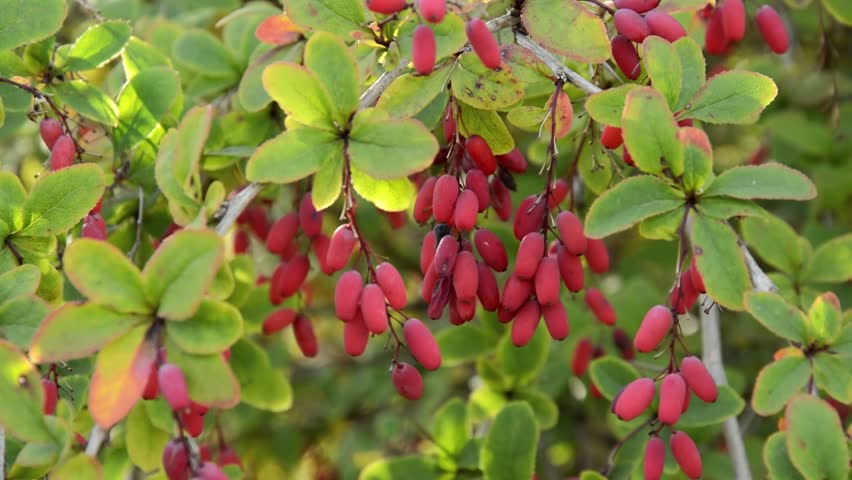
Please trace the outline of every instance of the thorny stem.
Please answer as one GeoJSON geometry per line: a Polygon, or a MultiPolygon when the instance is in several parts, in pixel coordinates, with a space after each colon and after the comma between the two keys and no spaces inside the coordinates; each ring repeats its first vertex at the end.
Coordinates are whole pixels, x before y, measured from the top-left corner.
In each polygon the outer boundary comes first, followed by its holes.
{"type": "Polygon", "coordinates": [[[559,58],[549,51],[527,36],[520,33],[516,33],[516,43],[529,51],[546,65],[553,73],[555,77],[560,79],[565,82],[570,82],[588,94],[594,94],[602,91],[602,89],[592,83],[583,76],[567,67],[559,58]]]}
{"type": "Polygon", "coordinates": [[[548,159],[546,183],[543,195],[545,214],[541,230],[544,232],[545,242],[547,241],[547,228],[549,221],[550,203],[552,192],[554,172],[556,169],[558,157],[556,143],[556,133],[557,123],[556,121],[559,97],[564,83],[563,79],[556,78],[554,92],[551,98],[551,104],[549,113],[550,119],[550,137],[547,149],[548,159]]]}
{"type": "Polygon", "coordinates": [[[344,139],[344,146],[343,150],[344,160],[343,179],[342,186],[344,202],[344,210],[343,215],[348,221],[359,243],[359,248],[365,259],[371,279],[375,279],[376,276],[371,253],[368,245],[357,224],[355,211],[356,203],[353,193],[351,174],[351,159],[349,153],[349,139],[347,135],[344,139]]]}

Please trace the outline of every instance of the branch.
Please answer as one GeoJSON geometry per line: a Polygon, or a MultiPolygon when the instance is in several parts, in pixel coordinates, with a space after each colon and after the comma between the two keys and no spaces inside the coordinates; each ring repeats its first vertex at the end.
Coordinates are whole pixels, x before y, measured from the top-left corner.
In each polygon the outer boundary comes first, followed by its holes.
{"type": "Polygon", "coordinates": [[[104,442],[109,438],[109,431],[103,429],[96,425],[92,429],[89,438],[88,443],[85,450],[85,454],[93,458],[95,458],[104,442]]]}
{"type": "Polygon", "coordinates": [[[569,68],[555,55],[527,36],[519,33],[515,36],[517,44],[528,50],[548,67],[556,77],[566,82],[570,82],[588,94],[593,94],[603,91],[598,87],[582,76],[569,68]]]}
{"type": "Polygon", "coordinates": [[[256,183],[251,183],[239,192],[230,200],[226,211],[216,228],[217,234],[221,236],[226,235],[237,219],[261,190],[261,186],[256,183]]]}
{"type": "Polygon", "coordinates": [[[761,268],[756,261],[740,238],[740,244],[753,286],[753,291],[766,292],[777,292],[778,288],[761,268]]]}

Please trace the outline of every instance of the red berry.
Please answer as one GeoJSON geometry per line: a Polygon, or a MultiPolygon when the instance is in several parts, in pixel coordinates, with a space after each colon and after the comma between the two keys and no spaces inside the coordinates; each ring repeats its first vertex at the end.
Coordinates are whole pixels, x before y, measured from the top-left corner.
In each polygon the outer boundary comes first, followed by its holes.
{"type": "Polygon", "coordinates": [[[722,8],[717,8],[713,13],[708,22],[705,37],[705,49],[708,54],[715,55],[722,55],[727,52],[729,45],[729,40],[726,35],[722,8]]]}
{"type": "Polygon", "coordinates": [[[434,68],[436,56],[436,41],[434,33],[430,27],[424,24],[420,24],[416,28],[413,35],[413,64],[416,71],[422,75],[429,75],[434,68]]]}
{"type": "Polygon", "coordinates": [[[586,291],[585,300],[587,305],[595,316],[600,322],[610,326],[615,324],[616,318],[616,313],[604,295],[598,290],[594,288],[590,288],[586,291]]]}
{"type": "Polygon", "coordinates": [[[560,178],[555,181],[552,185],[548,203],[551,209],[551,210],[557,208],[560,203],[566,198],[569,192],[569,185],[567,181],[560,178]]]}
{"type": "Polygon", "coordinates": [[[587,338],[582,338],[577,344],[573,353],[571,368],[575,376],[582,376],[587,370],[592,358],[593,346],[591,340],[587,338]]]}
{"type": "Polygon", "coordinates": [[[646,446],[643,466],[644,480],[660,480],[664,471],[665,461],[665,445],[663,440],[659,437],[655,435],[648,442],[646,446]]]}
{"type": "Polygon", "coordinates": [[[250,241],[248,235],[246,231],[242,229],[238,229],[235,234],[234,239],[234,254],[243,254],[247,252],[250,245],[250,241]]]}
{"type": "Polygon", "coordinates": [[[298,215],[300,227],[307,237],[314,238],[322,232],[322,227],[323,219],[322,214],[318,212],[314,206],[311,193],[306,193],[301,201],[298,215]]]}
{"type": "Polygon", "coordinates": [[[396,212],[392,212],[382,211],[389,223],[391,227],[396,230],[401,228],[405,225],[406,221],[406,213],[403,211],[396,212]]]}
{"type": "Polygon", "coordinates": [[[687,392],[687,387],[682,377],[676,373],[665,375],[660,386],[660,398],[658,408],[658,418],[661,423],[669,425],[674,425],[678,420],[683,410],[683,406],[687,392]]]}
{"type": "Polygon", "coordinates": [[[661,37],[670,42],[674,42],[682,37],[686,36],[686,32],[682,25],[674,18],[670,15],[659,11],[654,11],[649,13],[645,16],[645,20],[649,26],[652,34],[661,37]]]}
{"type": "Polygon", "coordinates": [[[370,333],[365,324],[359,311],[353,319],[345,323],[343,336],[344,340],[344,351],[351,356],[356,357],[364,353],[368,342],[370,333]]]}
{"type": "Polygon", "coordinates": [[[327,275],[331,275],[335,272],[328,266],[327,261],[328,252],[330,244],[330,238],[324,234],[320,234],[311,239],[311,247],[314,254],[317,259],[319,265],[322,272],[327,275]]]}
{"type": "Polygon", "coordinates": [[[440,276],[450,276],[453,272],[456,260],[459,250],[459,243],[452,235],[447,235],[440,241],[436,250],[434,259],[432,263],[432,269],[440,276]]]}
{"type": "Polygon", "coordinates": [[[384,293],[378,285],[371,283],[364,286],[361,295],[361,299],[360,312],[365,324],[370,332],[378,334],[382,333],[387,329],[388,319],[384,293]]]}
{"type": "Polygon", "coordinates": [[[421,297],[427,302],[431,302],[435,290],[438,286],[439,280],[443,280],[447,277],[442,277],[430,267],[425,274],[421,287],[421,297]]]}
{"type": "Polygon", "coordinates": [[[305,315],[299,314],[294,321],[293,326],[294,337],[303,355],[307,357],[314,357],[318,352],[318,346],[316,336],[311,322],[305,315]]]}
{"type": "Polygon", "coordinates": [[[534,277],[545,250],[545,241],[543,236],[537,232],[531,232],[524,236],[518,248],[513,275],[523,279],[530,279],[534,277]]]}
{"type": "Polygon", "coordinates": [[[500,293],[496,278],[492,270],[485,263],[479,262],[477,264],[478,277],[477,286],[477,295],[481,304],[486,311],[493,312],[498,310],[500,306],[500,293]]]}
{"type": "MultiPolygon", "coordinates": [[[[445,143],[450,143],[455,137],[457,132],[457,128],[454,116],[453,115],[451,107],[452,103],[448,103],[447,108],[445,112],[443,117],[442,128],[444,133],[445,143]]],[[[440,150],[438,155],[441,154],[440,150]]]]}
{"type": "Polygon", "coordinates": [[[457,298],[462,301],[475,301],[478,289],[478,281],[479,273],[477,267],[477,263],[472,253],[465,251],[458,254],[453,272],[453,287],[457,298]]]}
{"type": "Polygon", "coordinates": [[[296,317],[297,313],[290,309],[281,309],[271,312],[264,320],[262,326],[262,330],[265,335],[269,335],[283,329],[292,324],[296,317]]]}
{"type": "Polygon", "coordinates": [[[672,451],[672,455],[683,472],[691,479],[699,479],[702,475],[703,469],[700,454],[693,440],[685,432],[679,431],[672,434],[670,441],[670,446],[672,451]]]}
{"type": "Polygon", "coordinates": [[[185,430],[191,437],[196,438],[200,436],[204,428],[204,416],[195,412],[188,410],[180,411],[180,418],[185,430]]]}
{"type": "Polygon", "coordinates": [[[496,157],[498,164],[513,173],[524,173],[528,167],[528,163],[521,152],[516,147],[510,152],[496,157]]]}
{"type": "Polygon", "coordinates": [[[436,246],[436,233],[431,229],[425,236],[421,245],[420,258],[420,267],[421,273],[425,275],[429,271],[435,256],[436,246]]]}
{"type": "Polygon", "coordinates": [[[700,293],[706,293],[706,288],[703,279],[697,267],[694,257],[693,258],[692,263],[688,271],[689,275],[691,279],[691,283],[694,290],[700,293]]]}
{"type": "Polygon", "coordinates": [[[508,256],[502,241],[492,232],[484,228],[476,230],[474,237],[474,243],[478,252],[485,263],[495,271],[502,272],[506,270],[508,265],[508,256]]]}
{"type": "Polygon", "coordinates": [[[632,158],[632,157],[627,149],[626,144],[623,149],[623,160],[628,166],[635,167],[635,163],[632,158]]]}
{"type": "Polygon", "coordinates": [[[538,301],[542,306],[546,306],[560,303],[560,279],[559,268],[556,256],[549,255],[541,258],[534,277],[535,294],[538,301]]]}
{"type": "Polygon", "coordinates": [[[306,279],[310,269],[310,264],[309,259],[304,255],[300,254],[293,257],[285,263],[283,263],[277,268],[283,268],[279,281],[277,285],[273,283],[272,288],[278,288],[279,292],[284,298],[288,298],[297,292],[306,279]]]}
{"type": "Polygon", "coordinates": [[[637,12],[638,13],[645,13],[659,6],[660,0],[615,0],[614,4],[617,9],[629,9],[637,12]]]}
{"type": "Polygon", "coordinates": [[[789,46],[789,38],[787,30],[783,20],[774,8],[768,5],[764,5],[758,9],[755,17],[760,33],[769,47],[777,54],[782,54],[786,52],[789,46]]]}
{"type": "Polygon", "coordinates": [[[542,315],[551,338],[558,341],[566,338],[569,332],[569,326],[567,313],[565,307],[561,302],[548,305],[542,305],[542,315]]]}
{"type": "Polygon", "coordinates": [[[413,210],[413,218],[419,223],[425,223],[432,215],[433,195],[437,178],[433,176],[428,178],[427,178],[421,186],[416,197],[413,210]]]}
{"type": "Polygon", "coordinates": [[[631,80],[636,80],[639,76],[641,72],[639,56],[635,46],[625,37],[621,35],[617,35],[612,38],[611,43],[612,56],[619,68],[626,77],[631,80]]]}
{"type": "Polygon", "coordinates": [[[142,394],[142,398],[146,400],[152,400],[158,397],[159,393],[158,378],[158,370],[156,367],[155,362],[152,362],[151,365],[147,382],[142,394]]]}
{"type": "Polygon", "coordinates": [[[568,252],[575,255],[583,254],[586,250],[587,246],[587,240],[584,234],[584,228],[582,223],[577,216],[571,212],[566,210],[559,213],[556,219],[557,226],[560,236],[562,242],[568,252]]]}
{"type": "Polygon", "coordinates": [[[602,131],[601,138],[601,143],[605,148],[614,150],[623,144],[623,137],[621,127],[605,126],[602,131]]]}
{"type": "Polygon", "coordinates": [[[237,222],[241,225],[248,225],[258,238],[264,239],[268,236],[269,228],[268,219],[265,210],[260,205],[254,205],[247,208],[238,218],[237,222]]]}
{"type": "Polygon", "coordinates": [[[187,408],[191,405],[191,400],[188,391],[186,380],[183,373],[175,364],[165,363],[160,366],[158,370],[158,384],[162,395],[169,404],[172,410],[178,411],[187,408]]]}
{"type": "Polygon", "coordinates": [[[475,19],[468,22],[466,26],[466,31],[467,37],[474,51],[487,68],[494,69],[500,65],[501,61],[501,57],[500,48],[496,38],[483,21],[479,19],[475,19]]]}
{"type": "Polygon", "coordinates": [[[76,154],[76,146],[73,139],[67,135],[61,135],[55,142],[51,151],[50,158],[51,170],[56,171],[68,167],[72,165],[76,154]]]}
{"type": "Polygon", "coordinates": [[[220,449],[218,462],[216,463],[221,467],[229,465],[236,465],[242,468],[242,464],[240,459],[236,451],[231,447],[226,445],[226,446],[220,449]]]}
{"type": "Polygon", "coordinates": [[[530,195],[521,202],[516,212],[516,216],[514,221],[513,230],[516,239],[521,240],[529,233],[534,232],[538,232],[545,224],[547,212],[544,203],[539,201],[536,195],[530,195]]]}
{"type": "Polygon", "coordinates": [[[341,225],[336,229],[331,238],[326,258],[327,267],[333,272],[340,271],[348,262],[356,243],[355,235],[349,225],[341,225]]]}
{"type": "Polygon", "coordinates": [[[102,215],[95,213],[97,214],[90,214],[85,217],[83,223],[81,230],[81,236],[84,238],[89,238],[99,240],[105,240],[107,237],[106,225],[102,215]]]}
{"type": "Polygon", "coordinates": [[[189,453],[181,439],[176,438],[169,441],[163,451],[163,464],[166,475],[169,480],[188,480],[191,473],[189,459],[189,453]]]}
{"type": "Polygon", "coordinates": [[[495,212],[500,220],[507,221],[511,217],[512,209],[512,205],[511,192],[499,178],[493,177],[490,183],[491,203],[493,205],[495,212]]]}
{"type": "Polygon", "coordinates": [[[445,174],[439,177],[435,185],[433,197],[433,215],[436,221],[442,223],[450,223],[452,220],[456,201],[459,194],[459,187],[457,179],[452,175],[445,174]]]}
{"type": "Polygon", "coordinates": [[[585,257],[590,269],[595,273],[599,274],[603,274],[609,271],[610,265],[610,260],[607,248],[603,240],[597,239],[587,239],[587,247],[585,253],[585,257]]]}
{"type": "Polygon", "coordinates": [[[473,135],[466,140],[465,149],[477,168],[481,170],[486,175],[491,175],[496,171],[497,161],[488,143],[480,135],[473,135]]]}
{"type": "Polygon", "coordinates": [[[437,342],[429,329],[419,320],[415,318],[410,318],[405,323],[403,327],[403,332],[407,346],[413,357],[427,370],[435,370],[441,366],[441,354],[437,342]]]}
{"type": "Polygon", "coordinates": [[[694,392],[698,398],[705,402],[715,402],[718,396],[718,388],[714,380],[701,360],[694,356],[690,356],[685,358],[681,361],[680,370],[680,374],[685,381],[690,390],[694,392]]]}
{"type": "Polygon", "coordinates": [[[40,135],[48,150],[52,150],[57,141],[63,134],[63,127],[59,121],[53,118],[47,118],[43,119],[40,123],[40,135]]]}
{"type": "Polygon", "coordinates": [[[480,213],[486,211],[489,205],[489,185],[486,175],[479,169],[474,168],[467,172],[465,179],[465,188],[471,191],[475,194],[478,201],[477,210],[480,213]]]}
{"type": "Polygon", "coordinates": [[[367,7],[370,11],[387,15],[396,13],[406,7],[406,0],[367,0],[367,7]]]}
{"type": "Polygon", "coordinates": [[[44,393],[43,412],[46,415],[54,415],[58,401],[58,388],[57,383],[46,378],[41,380],[42,389],[44,393]]]}
{"type": "Polygon", "coordinates": [[[393,308],[398,310],[404,308],[407,303],[407,295],[405,285],[399,271],[391,264],[387,262],[384,262],[375,268],[376,276],[376,282],[384,293],[389,305],[393,308]]]}
{"type": "Polygon", "coordinates": [[[682,119],[684,120],[679,120],[677,123],[679,127],[691,127],[695,124],[694,123],[692,119],[682,119]]]}
{"type": "Polygon", "coordinates": [[[515,275],[511,275],[507,280],[503,289],[501,305],[503,310],[516,311],[528,299],[532,289],[532,281],[520,278],[515,275]]]}
{"type": "Polygon", "coordinates": [[[399,362],[394,367],[392,373],[392,381],[398,393],[405,398],[412,400],[417,400],[422,396],[423,390],[423,380],[419,371],[413,366],[404,362],[399,362]]]}
{"type": "Polygon", "coordinates": [[[472,320],[475,314],[475,310],[476,304],[475,300],[468,300],[456,299],[454,303],[455,309],[457,310],[459,318],[464,321],[468,321],[472,320]]]}
{"type": "Polygon", "coordinates": [[[641,15],[634,11],[629,9],[618,9],[613,16],[614,22],[616,30],[630,41],[640,43],[651,33],[650,28],[641,15]]]}
{"type": "Polygon", "coordinates": [[[584,273],[581,261],[579,257],[568,252],[563,245],[559,244],[556,249],[558,266],[561,278],[566,287],[571,291],[576,293],[583,289],[584,285],[584,273]]]}
{"type": "Polygon", "coordinates": [[[512,342],[516,347],[521,347],[527,344],[533,336],[541,318],[541,309],[539,303],[534,299],[528,299],[517,311],[512,322],[511,336],[512,342]]]}
{"type": "Polygon", "coordinates": [[[457,200],[454,211],[453,222],[456,228],[461,232],[467,232],[473,230],[476,223],[479,206],[479,200],[475,192],[471,190],[465,190],[460,193],[457,200]]]}
{"type": "Polygon", "coordinates": [[[724,32],[727,38],[732,41],[739,41],[744,38],[746,29],[746,13],[743,0],[725,0],[725,2],[718,8],[722,10],[722,16],[724,28],[724,32]]]}
{"type": "Polygon", "coordinates": [[[692,278],[688,271],[681,273],[680,284],[673,289],[670,295],[670,304],[674,307],[678,314],[683,314],[690,310],[695,303],[699,295],[692,284],[692,278]]]}
{"type": "Polygon", "coordinates": [[[197,475],[198,480],[228,480],[228,476],[215,464],[210,462],[204,462],[198,470],[197,475]]]}
{"type": "Polygon", "coordinates": [[[434,23],[441,23],[446,14],[446,0],[418,0],[417,7],[420,14],[427,22],[434,23]]]}
{"type": "Polygon", "coordinates": [[[653,307],[646,313],[634,338],[633,344],[638,351],[644,353],[648,353],[655,349],[666,336],[672,327],[673,320],[671,311],[667,307],[660,305],[653,307]]]}
{"type": "Polygon", "coordinates": [[[615,328],[612,335],[614,343],[621,353],[622,358],[629,361],[635,359],[635,351],[628,335],[622,328],[615,328]]]}
{"type": "Polygon", "coordinates": [[[355,270],[349,270],[341,275],[336,284],[334,294],[335,315],[344,322],[348,322],[354,319],[359,309],[359,304],[363,287],[363,281],[359,272],[355,270]]]}
{"type": "Polygon", "coordinates": [[[649,378],[640,378],[628,384],[614,400],[613,405],[613,411],[622,421],[629,421],[641,415],[650,404],[654,397],[655,393],[655,385],[653,380],[649,378]]]}

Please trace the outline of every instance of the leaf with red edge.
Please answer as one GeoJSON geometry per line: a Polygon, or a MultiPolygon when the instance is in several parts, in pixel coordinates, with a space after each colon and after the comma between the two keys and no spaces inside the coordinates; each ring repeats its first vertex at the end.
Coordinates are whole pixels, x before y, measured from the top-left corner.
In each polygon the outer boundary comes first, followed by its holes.
{"type": "MultiPolygon", "coordinates": [[[[557,98],[555,111],[556,125],[556,138],[562,138],[570,132],[573,120],[573,106],[569,97],[564,91],[560,91],[557,98]]],[[[550,96],[545,106],[545,110],[549,111],[553,104],[553,96],[550,96]]],[[[551,125],[551,118],[547,118],[545,128],[550,131],[551,125]]]]}
{"type": "Polygon", "coordinates": [[[255,32],[255,37],[260,41],[264,43],[276,46],[284,46],[293,43],[299,39],[303,30],[298,26],[287,16],[282,14],[269,17],[259,24],[255,32]]]}

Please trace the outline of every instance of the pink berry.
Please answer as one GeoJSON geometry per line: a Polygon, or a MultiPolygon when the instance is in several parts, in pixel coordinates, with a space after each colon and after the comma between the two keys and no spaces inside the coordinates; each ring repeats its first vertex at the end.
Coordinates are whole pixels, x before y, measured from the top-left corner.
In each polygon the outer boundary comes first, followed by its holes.
{"type": "Polygon", "coordinates": [[[789,49],[789,36],[783,20],[774,8],[768,5],[764,5],[758,9],[755,17],[760,33],[771,50],[777,54],[783,54],[789,49]]]}
{"type": "Polygon", "coordinates": [[[679,431],[672,434],[670,444],[673,456],[679,466],[686,476],[693,480],[698,479],[702,476],[703,470],[700,454],[693,440],[685,432],[679,431]]]}
{"type": "Polygon", "coordinates": [[[680,369],[680,373],[690,390],[694,392],[696,396],[705,402],[715,402],[718,396],[718,387],[703,362],[699,358],[692,356],[684,358],[681,362],[680,369]]]}
{"type": "Polygon", "coordinates": [[[475,19],[468,22],[466,26],[466,33],[469,41],[474,51],[486,67],[490,69],[495,69],[500,65],[501,59],[500,48],[496,38],[483,21],[479,19],[475,19]]]}
{"type": "Polygon", "coordinates": [[[422,75],[429,75],[434,67],[436,56],[436,41],[434,33],[430,27],[421,23],[416,27],[413,37],[413,62],[415,70],[422,75]]]}
{"type": "Polygon", "coordinates": [[[436,341],[430,330],[419,320],[415,318],[410,318],[404,323],[403,330],[405,340],[409,350],[414,358],[427,370],[435,370],[439,368],[441,364],[441,354],[436,341]]]}
{"type": "Polygon", "coordinates": [[[658,305],[653,307],[647,312],[642,321],[634,339],[634,346],[639,352],[647,353],[657,348],[660,343],[670,330],[673,323],[672,313],[666,306],[658,305]]]}
{"type": "Polygon", "coordinates": [[[628,384],[614,400],[613,407],[613,411],[622,421],[629,421],[639,416],[647,409],[654,397],[655,393],[655,385],[653,380],[649,378],[640,378],[628,384]]]}
{"type": "Polygon", "coordinates": [[[422,396],[423,390],[423,380],[419,371],[413,366],[404,362],[399,362],[394,367],[392,373],[392,382],[398,393],[405,398],[412,400],[417,400],[422,396]]]}
{"type": "Polygon", "coordinates": [[[334,297],[335,313],[338,318],[345,322],[351,321],[355,317],[358,312],[359,304],[363,287],[363,281],[359,272],[355,270],[350,270],[342,274],[335,285],[334,297]]]}
{"type": "Polygon", "coordinates": [[[387,329],[388,323],[388,319],[384,293],[378,285],[372,283],[367,285],[362,289],[360,312],[365,324],[370,332],[378,334],[382,333],[387,329]]]}
{"type": "Polygon", "coordinates": [[[173,364],[165,363],[158,368],[158,385],[163,396],[173,410],[178,411],[188,408],[191,404],[191,400],[188,391],[186,380],[183,373],[180,368],[173,364]]]}
{"type": "Polygon", "coordinates": [[[683,410],[683,405],[687,389],[686,385],[682,377],[676,373],[665,375],[660,386],[660,398],[658,408],[658,418],[661,423],[669,425],[674,425],[678,420],[683,410]]]}

